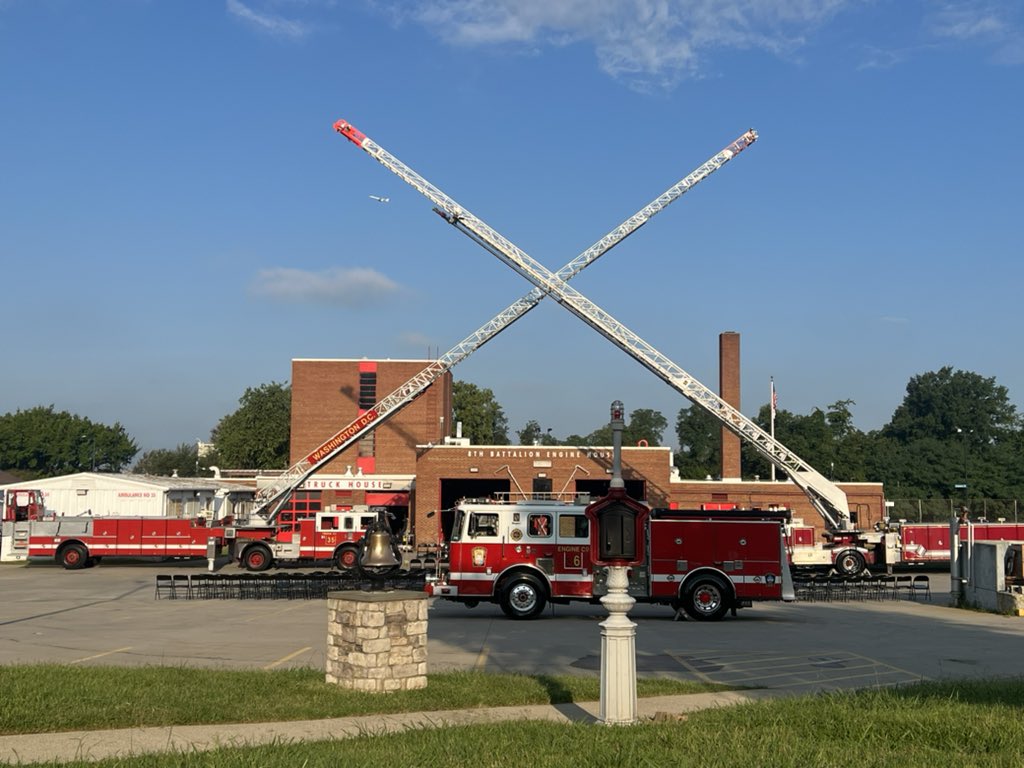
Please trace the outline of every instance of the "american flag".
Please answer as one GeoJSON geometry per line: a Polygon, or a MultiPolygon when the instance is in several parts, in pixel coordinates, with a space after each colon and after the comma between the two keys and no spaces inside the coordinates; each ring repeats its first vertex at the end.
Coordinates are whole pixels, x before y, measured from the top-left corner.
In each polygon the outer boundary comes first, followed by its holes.
{"type": "Polygon", "coordinates": [[[772,377],[771,382],[771,415],[773,419],[776,415],[777,409],[777,394],[774,383],[774,379],[772,377]]]}

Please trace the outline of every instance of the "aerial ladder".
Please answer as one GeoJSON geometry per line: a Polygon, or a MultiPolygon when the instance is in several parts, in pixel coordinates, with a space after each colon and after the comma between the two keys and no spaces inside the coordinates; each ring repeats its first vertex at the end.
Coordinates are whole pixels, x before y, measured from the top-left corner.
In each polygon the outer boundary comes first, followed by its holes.
{"type": "MultiPolygon", "coordinates": [[[[272,524],[293,490],[333,458],[384,423],[417,398],[435,381],[537,305],[548,292],[537,287],[501,312],[354,420],[276,478],[272,484],[258,490],[250,520],[254,524],[272,524]]],[[[751,130],[746,132],[577,256],[556,273],[558,281],[568,281],[691,189],[757,140],[757,133],[751,130]]],[[[335,130],[355,142],[393,171],[403,165],[392,166],[393,158],[349,124],[339,120],[334,125],[335,130]]],[[[414,174],[410,174],[426,188],[429,184],[414,174]]]]}
{"type": "Polygon", "coordinates": [[[548,295],[627,353],[687,398],[710,413],[728,429],[750,444],[773,465],[785,472],[816,509],[832,532],[854,532],[846,494],[784,445],[613,317],[573,288],[483,221],[349,124],[338,120],[337,130],[433,203],[438,214],[533,284],[536,290],[548,295]]]}

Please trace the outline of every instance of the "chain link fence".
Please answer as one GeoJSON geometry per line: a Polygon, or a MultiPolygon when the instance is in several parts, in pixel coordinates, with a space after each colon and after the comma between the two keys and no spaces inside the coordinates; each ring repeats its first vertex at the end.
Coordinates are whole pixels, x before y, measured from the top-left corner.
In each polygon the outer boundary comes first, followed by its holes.
{"type": "MultiPolygon", "coordinates": [[[[947,522],[958,513],[960,508],[965,503],[963,499],[942,498],[929,499],[888,499],[893,505],[888,514],[891,520],[905,520],[909,522],[947,522]]],[[[971,521],[1006,522],[1019,523],[1021,512],[1019,499],[971,499],[966,502],[971,521]]]]}

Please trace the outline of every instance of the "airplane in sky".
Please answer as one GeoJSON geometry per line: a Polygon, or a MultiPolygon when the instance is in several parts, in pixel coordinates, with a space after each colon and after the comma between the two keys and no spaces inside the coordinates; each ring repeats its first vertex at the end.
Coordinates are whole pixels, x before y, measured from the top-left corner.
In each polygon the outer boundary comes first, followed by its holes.
{"type": "Polygon", "coordinates": [[[372,199],[377,201],[381,203],[388,203],[390,199],[389,197],[384,197],[371,194],[368,196],[372,199]]]}

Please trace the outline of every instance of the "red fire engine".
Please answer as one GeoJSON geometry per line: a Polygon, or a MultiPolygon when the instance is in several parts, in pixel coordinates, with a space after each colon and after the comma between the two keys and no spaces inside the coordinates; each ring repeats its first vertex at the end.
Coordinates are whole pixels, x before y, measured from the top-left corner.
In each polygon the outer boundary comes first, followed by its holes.
{"type": "Polygon", "coordinates": [[[53,558],[67,569],[76,570],[90,566],[104,557],[131,557],[188,558],[213,556],[227,545],[243,566],[252,571],[264,571],[276,562],[329,561],[343,570],[355,566],[360,542],[366,529],[376,518],[376,514],[366,507],[346,508],[317,512],[313,516],[296,519],[296,513],[284,512],[276,527],[242,527],[221,523],[206,525],[203,520],[129,517],[56,517],[13,524],[12,544],[18,547],[22,558],[53,558]]]}
{"type": "Polygon", "coordinates": [[[341,507],[306,516],[293,512],[280,512],[272,529],[237,529],[234,534],[234,555],[242,566],[251,571],[263,571],[272,566],[275,561],[330,561],[340,569],[350,569],[357,564],[359,544],[366,530],[378,516],[369,507],[341,507]]]}
{"type": "MultiPolygon", "coordinates": [[[[498,603],[506,615],[517,620],[538,617],[548,602],[595,601],[606,592],[606,569],[592,565],[586,506],[555,501],[537,500],[524,502],[463,502],[456,506],[451,539],[447,546],[447,569],[427,585],[428,594],[474,606],[481,602],[498,603]]],[[[668,605],[698,620],[718,620],[737,608],[750,606],[755,601],[795,599],[781,520],[758,514],[758,518],[729,518],[708,512],[680,512],[673,510],[653,510],[646,524],[646,561],[630,570],[629,592],[637,601],[668,605]]]]}
{"type": "MultiPolygon", "coordinates": [[[[841,543],[834,540],[827,545],[817,542],[815,528],[795,517],[787,527],[792,566],[819,569],[833,568],[842,575],[855,575],[874,567],[945,565],[950,561],[951,528],[949,523],[914,523],[903,521],[891,521],[880,525],[874,541],[847,540],[841,543]]],[[[979,541],[1024,541],[1024,523],[996,522],[962,520],[959,536],[966,540],[979,541]]]]}

